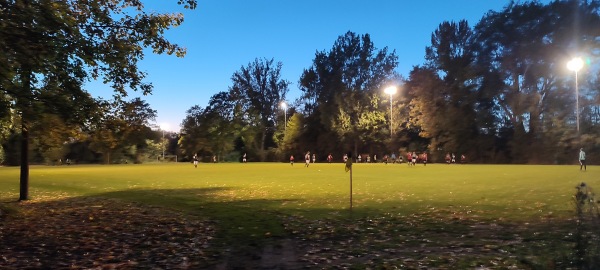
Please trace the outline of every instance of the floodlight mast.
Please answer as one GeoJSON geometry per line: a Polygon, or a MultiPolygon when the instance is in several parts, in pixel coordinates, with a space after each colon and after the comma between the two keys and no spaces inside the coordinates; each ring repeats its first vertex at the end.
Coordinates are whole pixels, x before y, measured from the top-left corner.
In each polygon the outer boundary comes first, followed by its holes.
{"type": "Polygon", "coordinates": [[[393,96],[397,91],[397,87],[393,86],[388,86],[390,87],[385,88],[384,92],[390,95],[390,133],[391,139],[393,136],[393,111],[392,107],[393,101],[393,96]]]}
{"type": "Polygon", "coordinates": [[[168,130],[169,128],[169,124],[167,123],[162,123],[161,125],[160,123],[160,128],[162,131],[162,159],[164,162],[165,156],[165,143],[164,139],[165,135],[165,130],[168,130]]]}
{"type": "Polygon", "coordinates": [[[576,57],[571,60],[567,63],[567,68],[570,70],[575,72],[575,84],[576,106],[576,128],[578,134],[579,132],[580,128],[579,121],[580,123],[579,110],[579,102],[578,79],[578,75],[579,69],[580,71],[583,66],[583,61],[580,57],[576,57]]]}
{"type": "Polygon", "coordinates": [[[281,107],[284,111],[284,134],[286,133],[287,127],[287,105],[285,101],[282,101],[280,104],[281,107]]]}

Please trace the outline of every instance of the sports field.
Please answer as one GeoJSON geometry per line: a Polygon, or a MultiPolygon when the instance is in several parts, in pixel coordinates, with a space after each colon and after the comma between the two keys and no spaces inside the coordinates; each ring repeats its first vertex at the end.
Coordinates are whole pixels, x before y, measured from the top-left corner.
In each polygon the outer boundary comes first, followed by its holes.
{"type": "MultiPolygon", "coordinates": [[[[342,163],[313,163],[307,168],[300,162],[291,167],[288,163],[202,164],[196,169],[190,164],[170,164],[126,165],[32,166],[30,174],[30,197],[34,200],[80,196],[104,196],[164,205],[185,210],[194,210],[194,206],[210,202],[247,202],[250,207],[253,202],[273,210],[288,212],[299,211],[309,216],[344,211],[349,208],[350,178],[342,163]]],[[[410,167],[405,164],[386,164],[353,164],[353,208],[357,213],[376,211],[393,211],[404,214],[421,213],[432,208],[451,208],[484,211],[489,218],[528,219],[548,215],[569,215],[574,187],[581,182],[600,187],[600,173],[590,167],[587,172],[580,172],[577,166],[476,165],[457,165],[433,164],[410,167]]],[[[15,167],[0,168],[0,198],[4,201],[18,199],[19,169],[15,167]]]]}
{"type": "MultiPolygon", "coordinates": [[[[306,168],[303,163],[250,163],[200,164],[196,169],[190,163],[109,165],[32,166],[30,173],[30,201],[18,205],[19,167],[0,167],[0,208],[9,213],[2,228],[5,236],[19,216],[37,212],[32,208],[41,207],[46,211],[59,211],[66,206],[87,211],[103,207],[100,202],[107,201],[126,204],[135,209],[147,207],[178,213],[180,219],[208,222],[212,228],[203,253],[213,255],[195,259],[193,266],[235,268],[236,264],[283,268],[336,265],[382,267],[388,266],[463,267],[535,267],[549,263],[567,265],[574,242],[568,239],[575,215],[573,200],[577,185],[582,182],[600,188],[600,172],[592,165],[583,173],[578,166],[484,165],[460,165],[430,164],[411,167],[406,164],[354,164],[352,174],[352,211],[350,211],[350,175],[341,163],[315,163],[306,168]],[[347,249],[356,244],[360,247],[347,249]]],[[[120,211],[120,220],[127,220],[129,211],[120,211]]]]}

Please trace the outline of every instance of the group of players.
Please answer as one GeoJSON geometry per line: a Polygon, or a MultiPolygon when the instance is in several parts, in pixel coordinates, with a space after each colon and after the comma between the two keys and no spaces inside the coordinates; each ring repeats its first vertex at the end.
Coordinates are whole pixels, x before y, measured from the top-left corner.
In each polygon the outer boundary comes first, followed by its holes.
{"type": "MultiPolygon", "coordinates": [[[[414,166],[418,163],[422,163],[425,167],[428,162],[428,154],[424,152],[425,153],[418,154],[415,152],[408,152],[406,155],[406,161],[409,166],[414,166]]],[[[396,156],[393,152],[391,155],[387,155],[387,154],[383,156],[382,163],[386,164],[391,163],[393,164],[398,163],[404,163],[404,156],[402,155],[396,156]]],[[[378,161],[376,153],[371,161],[371,155],[357,155],[354,162],[361,163],[377,163],[378,161]]],[[[305,167],[309,167],[310,163],[316,163],[316,154],[307,151],[305,155],[304,154],[305,167]]],[[[446,164],[452,164],[456,163],[456,155],[453,153],[447,153],[445,158],[446,164]]],[[[466,157],[463,153],[460,158],[460,163],[463,164],[466,162],[466,157]]],[[[327,157],[327,162],[329,163],[333,162],[333,157],[331,153],[327,157]]],[[[348,161],[349,157],[348,154],[344,154],[342,159],[344,163],[348,161]]],[[[293,166],[295,159],[294,155],[291,155],[289,159],[291,165],[293,166]]]]}
{"type": "MultiPolygon", "coordinates": [[[[410,166],[414,166],[418,163],[423,163],[426,167],[428,159],[428,154],[426,153],[418,154],[415,152],[408,152],[406,155],[406,160],[408,165],[410,166]]],[[[398,163],[404,163],[404,160],[403,155],[399,155],[397,159],[395,154],[393,153],[389,156],[384,154],[383,161],[387,166],[388,161],[389,162],[393,164],[398,163]]]]}
{"type": "MultiPolygon", "coordinates": [[[[456,163],[456,155],[453,153],[447,153],[445,157],[445,162],[448,164],[452,164],[456,163]]],[[[462,164],[466,163],[466,157],[463,153],[460,158],[460,163],[462,164]]]]}
{"type": "MultiPolygon", "coordinates": [[[[419,155],[415,152],[408,152],[406,155],[407,164],[410,166],[416,166],[417,163],[423,163],[426,167],[428,160],[428,153],[423,153],[419,155]]],[[[394,153],[388,156],[387,154],[383,156],[382,163],[386,164],[391,163],[393,164],[398,163],[404,163],[403,155],[401,155],[397,158],[394,153]]],[[[305,167],[309,167],[310,163],[316,163],[316,154],[312,154],[308,150],[304,156],[305,163],[305,167]]],[[[371,155],[359,155],[355,158],[357,163],[371,163],[371,155]]],[[[456,163],[456,155],[453,153],[447,153],[445,157],[446,164],[451,164],[456,163]]],[[[193,157],[193,166],[197,168],[199,159],[196,153],[193,157]]],[[[329,163],[333,162],[333,157],[330,152],[327,157],[327,162],[329,163]]],[[[460,161],[463,165],[466,161],[466,158],[464,154],[460,156],[460,161]]],[[[345,163],[349,160],[348,154],[343,154],[343,162],[345,163]]],[[[293,166],[295,159],[294,155],[291,155],[289,159],[291,165],[293,166]]],[[[246,164],[247,157],[246,153],[243,154],[242,162],[246,164]]],[[[373,157],[373,163],[377,163],[377,156],[376,153],[373,157]]],[[[216,155],[213,159],[213,162],[216,162],[216,155]]]]}
{"type": "MultiPolygon", "coordinates": [[[[316,163],[316,154],[313,153],[311,157],[311,153],[308,150],[304,156],[305,162],[305,167],[308,167],[312,160],[312,163],[316,163]]],[[[290,163],[293,167],[294,163],[294,159],[295,161],[294,155],[291,155],[289,161],[290,159],[290,163]]],[[[333,160],[333,157],[330,153],[327,158],[327,159],[330,164],[333,160]]]]}

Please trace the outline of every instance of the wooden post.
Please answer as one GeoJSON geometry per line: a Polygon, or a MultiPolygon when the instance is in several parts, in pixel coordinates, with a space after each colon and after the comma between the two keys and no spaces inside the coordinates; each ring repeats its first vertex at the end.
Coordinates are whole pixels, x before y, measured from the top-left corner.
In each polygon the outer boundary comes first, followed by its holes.
{"type": "Polygon", "coordinates": [[[353,187],[352,178],[352,155],[350,154],[348,155],[348,159],[346,162],[345,167],[345,171],[350,173],[350,210],[352,210],[352,185],[353,187]]]}
{"type": "Polygon", "coordinates": [[[349,171],[350,173],[350,209],[352,212],[353,203],[352,205],[353,201],[352,195],[353,195],[352,189],[353,185],[352,178],[352,170],[351,166],[349,171]]]}

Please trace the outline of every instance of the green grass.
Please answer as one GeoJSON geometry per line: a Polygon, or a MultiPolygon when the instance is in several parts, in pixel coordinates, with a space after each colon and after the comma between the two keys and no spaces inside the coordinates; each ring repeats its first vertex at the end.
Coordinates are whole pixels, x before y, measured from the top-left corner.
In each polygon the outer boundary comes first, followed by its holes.
{"type": "MultiPolygon", "coordinates": [[[[202,164],[196,169],[190,164],[169,164],[138,165],[83,165],[50,167],[44,166],[32,166],[30,172],[30,197],[33,201],[62,200],[83,196],[115,198],[178,210],[218,221],[223,235],[231,239],[258,241],[266,234],[281,235],[285,233],[280,216],[299,216],[306,219],[337,218],[343,219],[350,216],[350,174],[345,172],[343,164],[311,164],[308,169],[298,162],[293,167],[286,163],[202,164]]],[[[585,182],[592,187],[600,187],[600,173],[593,165],[588,172],[580,172],[578,166],[474,165],[457,165],[433,164],[410,167],[405,164],[353,164],[353,206],[352,217],[391,215],[403,216],[437,214],[456,217],[468,216],[483,220],[500,220],[508,222],[535,222],[549,217],[563,219],[573,217],[572,196],[578,183],[585,182]]],[[[0,202],[17,201],[19,185],[19,168],[3,166],[0,170],[0,202]]]]}
{"type": "MultiPolygon", "coordinates": [[[[171,164],[92,166],[62,166],[56,167],[32,166],[30,173],[30,191],[31,199],[59,196],[120,196],[124,194],[164,193],[168,197],[177,197],[200,192],[195,198],[199,202],[229,202],[262,201],[271,208],[281,211],[300,210],[308,214],[344,210],[349,207],[349,173],[344,172],[342,164],[312,164],[308,169],[297,163],[294,167],[284,163],[211,164],[201,164],[197,170],[190,164],[171,164]]],[[[410,167],[406,165],[354,164],[353,179],[354,210],[359,211],[372,208],[380,210],[395,209],[408,213],[421,211],[433,207],[459,206],[488,211],[493,215],[503,215],[504,211],[511,211],[513,218],[539,216],[539,210],[559,213],[570,209],[569,203],[575,186],[583,181],[593,187],[600,184],[599,174],[592,166],[588,172],[580,172],[577,166],[476,165],[453,165],[431,164],[427,166],[410,167]]],[[[0,198],[4,201],[18,198],[19,170],[15,167],[2,167],[0,171],[0,198]]],[[[176,209],[178,204],[179,199],[172,200],[176,209]]]]}
{"type": "MultiPolygon", "coordinates": [[[[156,199],[157,203],[185,210],[193,210],[195,205],[211,202],[234,203],[251,202],[276,211],[298,211],[312,215],[349,209],[349,173],[344,172],[342,164],[313,164],[307,169],[301,163],[293,166],[283,163],[249,163],[245,164],[201,164],[196,170],[189,164],[170,164],[94,166],[62,166],[58,167],[32,166],[30,173],[30,199],[39,199],[51,197],[92,196],[122,197],[127,199],[151,202],[156,199]],[[149,201],[143,197],[154,193],[157,197],[149,201]]],[[[484,211],[492,218],[498,217],[525,218],[538,216],[545,213],[563,214],[571,209],[570,200],[578,183],[585,182],[592,186],[600,186],[599,174],[592,166],[588,172],[580,172],[577,166],[476,165],[451,165],[431,164],[427,166],[410,167],[406,165],[354,164],[353,177],[353,209],[359,213],[368,209],[387,211],[391,209],[406,213],[420,212],[433,207],[458,207],[484,211]]],[[[0,200],[5,201],[18,198],[19,171],[16,167],[0,167],[0,200]]]]}
{"type": "MultiPolygon", "coordinates": [[[[296,214],[316,218],[348,211],[350,188],[349,173],[344,172],[343,164],[311,164],[308,169],[301,164],[290,165],[286,163],[212,164],[202,164],[196,169],[190,164],[170,164],[91,166],[86,165],[49,167],[45,166],[32,166],[30,173],[30,198],[35,199],[63,198],[78,196],[104,196],[174,208],[192,213],[205,214],[209,212],[222,218],[244,215],[256,215],[260,212],[296,214]]],[[[430,164],[426,167],[422,166],[410,167],[406,165],[354,164],[353,177],[353,214],[358,215],[368,215],[374,211],[382,213],[393,212],[406,215],[440,209],[458,212],[477,212],[484,218],[516,220],[533,219],[549,215],[564,216],[572,214],[571,198],[578,183],[585,182],[593,187],[600,186],[600,174],[591,166],[589,172],[580,172],[578,166],[473,165],[460,165],[430,164]]],[[[5,167],[0,169],[0,200],[17,200],[19,184],[18,167],[5,167]]]]}
{"type": "MultiPolygon", "coordinates": [[[[197,169],[190,164],[169,164],[118,165],[32,166],[30,172],[30,197],[32,202],[67,201],[83,197],[110,198],[170,209],[214,221],[217,228],[219,242],[214,247],[235,245],[252,248],[273,237],[288,237],[298,231],[311,242],[324,244],[350,239],[367,243],[370,250],[386,251],[398,244],[419,248],[447,243],[454,248],[469,248],[473,246],[495,246],[496,241],[512,254],[529,254],[543,261],[552,259],[551,251],[557,251],[560,256],[567,256],[570,243],[560,239],[572,229],[574,214],[573,197],[576,185],[584,181],[590,186],[600,188],[600,174],[593,165],[587,172],[580,172],[578,166],[482,165],[457,165],[433,164],[410,167],[405,164],[354,164],[352,195],[353,208],[350,212],[350,174],[344,171],[344,164],[311,164],[308,169],[301,164],[291,166],[286,163],[250,163],[200,164],[197,169]],[[479,240],[489,235],[489,240],[479,240]],[[427,237],[429,242],[423,242],[423,237],[427,237]]],[[[18,205],[11,204],[19,198],[19,167],[0,167],[0,207],[11,214],[18,210],[18,205]]],[[[486,259],[459,261],[439,255],[438,261],[450,260],[453,266],[476,263],[486,259]]],[[[518,259],[526,263],[529,256],[518,259]]],[[[503,263],[516,263],[509,259],[503,263]]]]}

